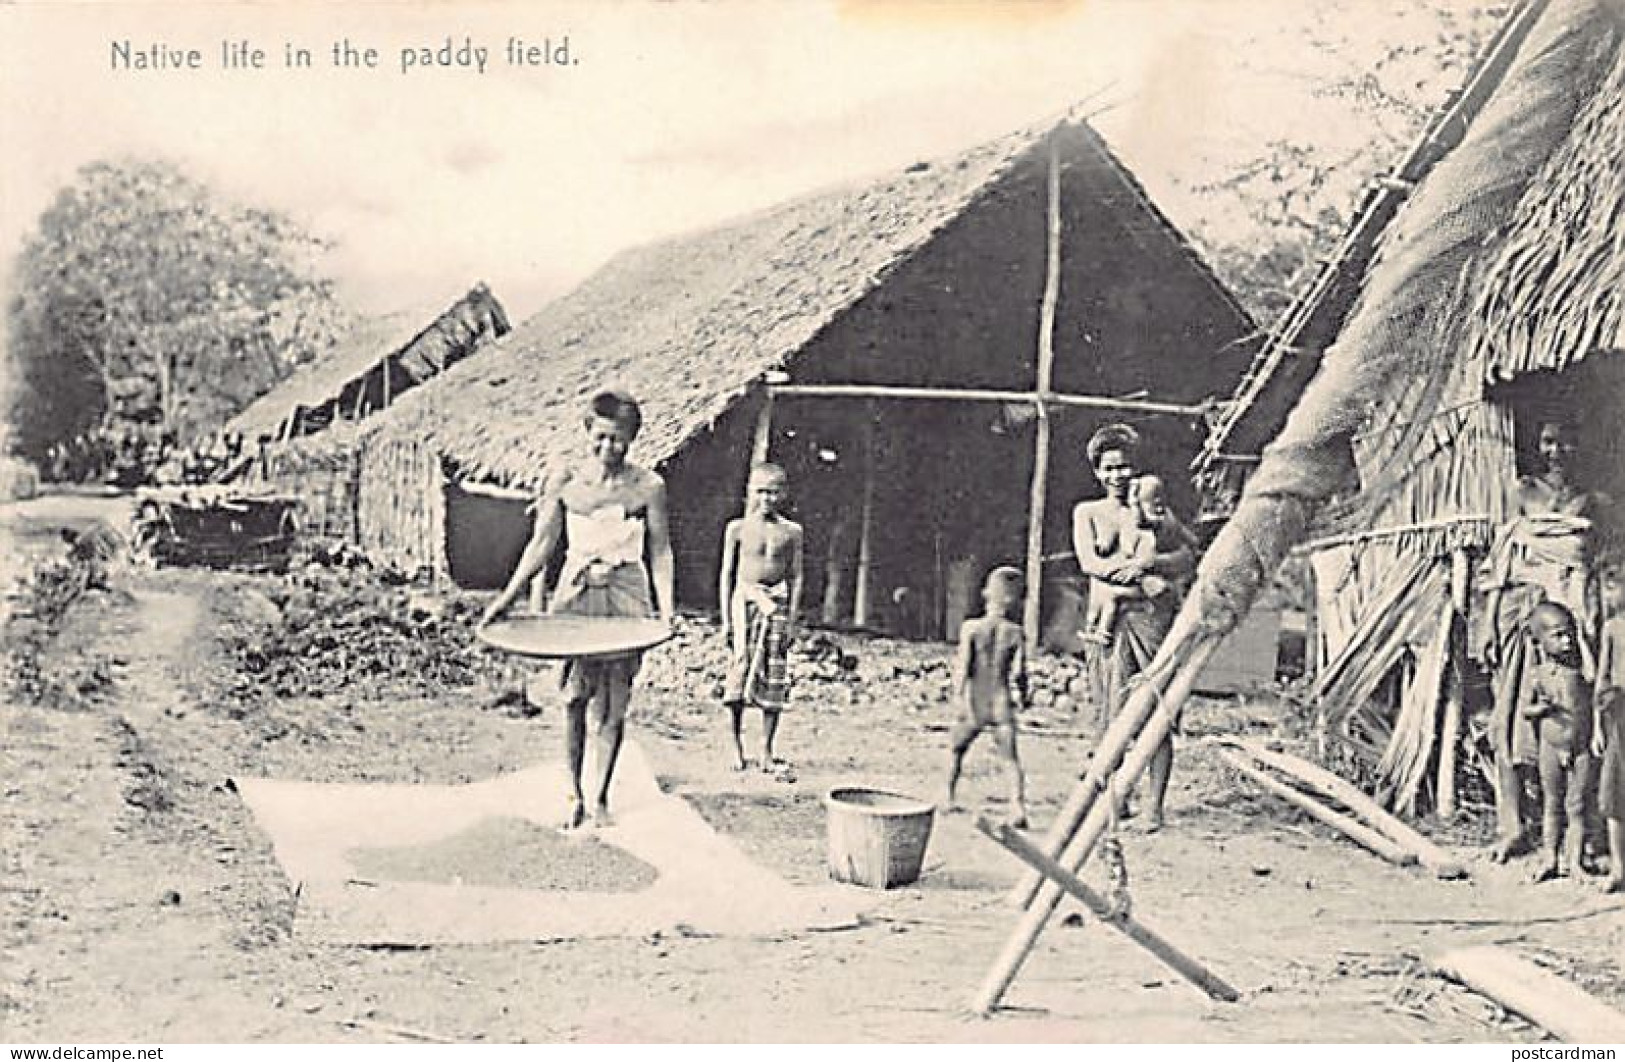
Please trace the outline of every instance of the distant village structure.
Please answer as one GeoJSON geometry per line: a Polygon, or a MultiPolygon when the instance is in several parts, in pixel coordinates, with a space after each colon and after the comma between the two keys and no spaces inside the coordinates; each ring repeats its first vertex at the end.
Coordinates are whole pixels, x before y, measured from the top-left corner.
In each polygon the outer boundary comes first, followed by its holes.
{"type": "Polygon", "coordinates": [[[302,499],[302,529],[309,534],[362,542],[363,510],[377,493],[363,484],[359,440],[369,418],[390,408],[400,397],[479,351],[509,331],[507,313],[485,285],[478,284],[443,311],[403,312],[372,322],[332,355],[306,366],[245,409],[226,426],[226,433],[244,438],[259,458],[249,466],[250,478],[302,499]]]}

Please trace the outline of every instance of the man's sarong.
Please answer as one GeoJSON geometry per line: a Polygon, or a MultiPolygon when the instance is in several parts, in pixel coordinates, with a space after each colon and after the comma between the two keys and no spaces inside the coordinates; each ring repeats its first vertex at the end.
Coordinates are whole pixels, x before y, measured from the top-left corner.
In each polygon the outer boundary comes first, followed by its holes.
{"type": "Polygon", "coordinates": [[[770,710],[782,710],[788,702],[789,687],[788,664],[789,635],[788,588],[782,584],[767,586],[749,584],[738,587],[731,604],[732,656],[725,686],[724,701],[728,704],[749,704],[770,710]]]}

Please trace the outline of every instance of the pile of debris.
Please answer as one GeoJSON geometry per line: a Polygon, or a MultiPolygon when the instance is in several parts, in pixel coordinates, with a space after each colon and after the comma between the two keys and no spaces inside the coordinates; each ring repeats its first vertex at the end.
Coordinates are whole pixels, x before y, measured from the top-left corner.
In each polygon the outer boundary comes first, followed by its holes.
{"type": "Polygon", "coordinates": [[[313,562],[257,595],[259,614],[222,631],[222,643],[236,670],[230,693],[247,701],[263,696],[320,698],[342,694],[355,699],[426,696],[451,688],[463,688],[504,673],[501,656],[479,646],[472,634],[483,601],[474,597],[445,597],[386,582],[366,568],[331,568],[313,562]]]}
{"type": "MultiPolygon", "coordinates": [[[[952,679],[953,647],[944,643],[907,641],[857,634],[805,631],[791,648],[789,668],[797,708],[839,711],[881,703],[918,712],[947,711],[953,702],[952,679]]],[[[639,676],[641,686],[688,701],[716,701],[722,696],[730,654],[718,623],[710,618],[681,616],[677,619],[675,638],[647,654],[639,676]]],[[[1032,709],[1045,715],[1064,715],[1077,711],[1089,701],[1082,663],[1073,658],[1042,655],[1030,666],[1030,696],[1032,709]]]]}

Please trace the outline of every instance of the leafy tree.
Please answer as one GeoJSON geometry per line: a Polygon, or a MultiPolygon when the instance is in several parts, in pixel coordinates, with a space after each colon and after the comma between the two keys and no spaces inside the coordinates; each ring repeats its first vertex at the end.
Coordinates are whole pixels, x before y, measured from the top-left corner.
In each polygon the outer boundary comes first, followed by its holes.
{"type": "Polygon", "coordinates": [[[315,262],[328,246],[273,211],[224,202],[169,162],[90,163],[58,194],[20,255],[7,315],[7,350],[14,364],[13,447],[36,460],[52,443],[104,422],[155,423],[184,441],[210,430],[335,342],[351,325],[328,280],[318,275],[315,262]]]}
{"type": "Polygon", "coordinates": [[[1458,0],[1409,0],[1387,11],[1379,5],[1301,5],[1300,18],[1282,19],[1273,29],[1231,42],[1230,53],[1244,69],[1237,74],[1274,87],[1275,101],[1294,100],[1264,126],[1269,130],[1244,151],[1212,160],[1210,181],[1188,182],[1184,191],[1194,199],[1195,225],[1216,268],[1262,324],[1274,322],[1351,225],[1369,181],[1392,166],[1471,69],[1472,62],[1509,10],[1507,3],[1463,3],[1458,0]]]}

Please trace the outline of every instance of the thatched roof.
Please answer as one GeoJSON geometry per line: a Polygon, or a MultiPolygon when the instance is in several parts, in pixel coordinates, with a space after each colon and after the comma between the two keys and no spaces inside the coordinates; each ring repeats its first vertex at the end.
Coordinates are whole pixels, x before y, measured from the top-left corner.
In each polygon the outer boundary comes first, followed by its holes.
{"type": "Polygon", "coordinates": [[[481,358],[458,366],[431,385],[405,396],[380,422],[380,431],[395,439],[418,439],[455,459],[469,477],[536,486],[546,466],[578,445],[575,412],[592,392],[611,384],[625,385],[646,402],[648,417],[637,447],[642,460],[658,465],[718,419],[768,371],[782,367],[838,317],[982,197],[1055,128],[1078,132],[1091,157],[1084,162],[1109,169],[1151,228],[1177,243],[1193,272],[1201,274],[1242,322],[1247,316],[1087,124],[1071,121],[1017,133],[941,162],[917,165],[877,183],[815,195],[714,229],[622,253],[573,292],[548,306],[481,358]]]}
{"type": "MultiPolygon", "coordinates": [[[[1238,509],[1209,548],[1178,625],[1209,633],[1224,630],[1244,615],[1260,588],[1359,469],[1359,527],[1394,526],[1410,514],[1498,515],[1508,486],[1505,475],[1463,484],[1450,463],[1476,446],[1466,431],[1490,439],[1508,427],[1498,411],[1481,401],[1482,376],[1463,354],[1466,311],[1479,297],[1485,263],[1495,261],[1501,245],[1493,241],[1532,199],[1541,199],[1548,164],[1571,150],[1577,119],[1609,78],[1625,37],[1625,17],[1606,0],[1553,0],[1524,43],[1504,82],[1462,140],[1414,195],[1385,236],[1356,307],[1243,492],[1238,509]]],[[[1187,651],[1183,636],[1165,642],[1163,652],[1171,657],[1187,651]]]]}
{"type": "Polygon", "coordinates": [[[1625,49],[1612,34],[1601,34],[1593,43],[1593,62],[1601,79],[1574,119],[1568,139],[1549,157],[1532,187],[1522,199],[1479,286],[1481,294],[1472,313],[1472,355],[1482,360],[1487,378],[1500,381],[1539,370],[1561,370],[1593,353],[1625,348],[1625,148],[1625,49]]]}
{"type": "Polygon", "coordinates": [[[434,318],[440,306],[426,304],[386,315],[362,320],[340,345],[327,354],[300,367],[284,381],[258,398],[227,423],[225,430],[253,438],[265,433],[273,433],[297,407],[317,405],[338,393],[347,382],[375,367],[382,358],[406,345],[434,318]]]}
{"type": "Polygon", "coordinates": [[[1474,409],[1489,382],[1570,366],[1589,354],[1625,347],[1625,243],[1618,238],[1625,216],[1625,48],[1618,8],[1596,0],[1554,0],[1527,4],[1508,21],[1533,27],[1511,38],[1513,68],[1466,127],[1464,142],[1423,181],[1380,242],[1360,288],[1358,304],[1333,345],[1361,362],[1389,355],[1379,344],[1396,344],[1410,353],[1406,383],[1364,393],[1303,373],[1252,389],[1230,413],[1226,426],[1250,417],[1248,446],[1257,446],[1260,428],[1326,394],[1361,416],[1354,447],[1361,473],[1362,505],[1320,517],[1324,530],[1378,521],[1401,524],[1450,516],[1500,516],[1511,488],[1504,475],[1488,481],[1474,450],[1491,445],[1511,451],[1512,427],[1504,412],[1474,409]],[[1272,409],[1247,408],[1265,394],[1272,409]]]}
{"type": "MultiPolygon", "coordinates": [[[[490,303],[499,319],[502,311],[483,284],[478,284],[452,303],[426,303],[363,321],[337,349],[295,371],[287,379],[248,406],[227,424],[225,430],[253,438],[263,434],[273,434],[297,410],[321,407],[381,368],[387,360],[409,350],[430,332],[473,303],[490,303]]],[[[436,366],[423,366],[426,371],[438,371],[436,366]]]]}

